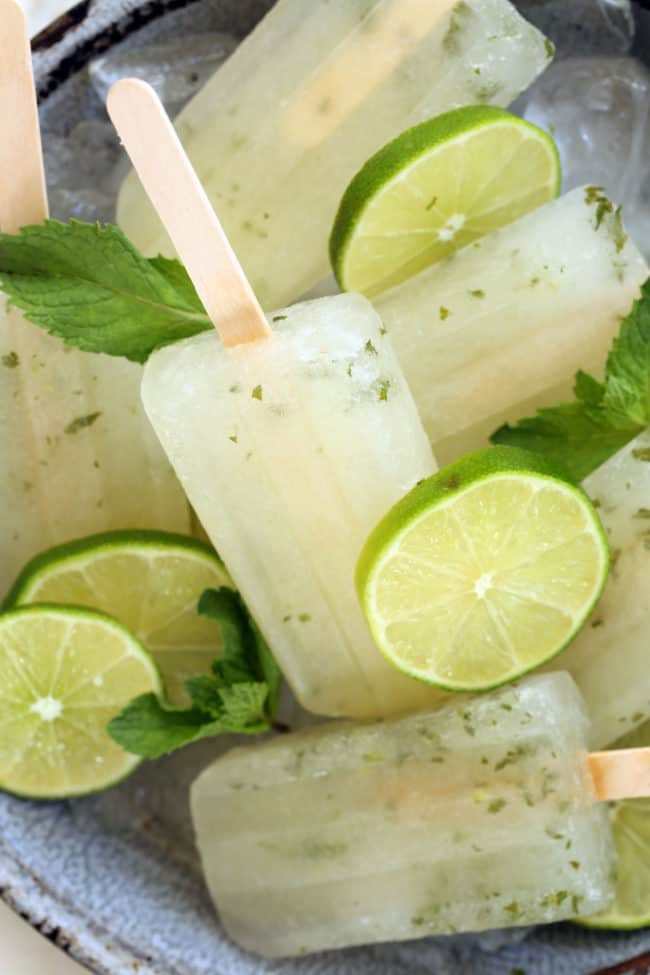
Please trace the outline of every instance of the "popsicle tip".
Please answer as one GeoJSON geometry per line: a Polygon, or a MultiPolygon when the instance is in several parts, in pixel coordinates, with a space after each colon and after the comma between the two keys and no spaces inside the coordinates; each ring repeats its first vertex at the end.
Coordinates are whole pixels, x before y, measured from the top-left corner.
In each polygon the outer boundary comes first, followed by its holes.
{"type": "Polygon", "coordinates": [[[28,38],[27,16],[19,0],[0,0],[0,23],[5,29],[8,27],[12,30],[18,30],[28,38]]]}
{"type": "Polygon", "coordinates": [[[150,99],[160,104],[160,100],[154,88],[147,82],[142,79],[134,77],[126,77],[114,82],[110,88],[107,97],[107,107],[110,116],[111,112],[111,106],[119,102],[124,98],[133,96],[150,99]]]}

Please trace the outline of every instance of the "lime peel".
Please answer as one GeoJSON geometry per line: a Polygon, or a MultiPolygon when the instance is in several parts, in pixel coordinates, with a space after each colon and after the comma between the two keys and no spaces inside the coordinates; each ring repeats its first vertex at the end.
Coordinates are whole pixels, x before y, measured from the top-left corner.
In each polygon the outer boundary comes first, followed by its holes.
{"type": "Polygon", "coordinates": [[[610,554],[602,525],[587,496],[537,455],[511,448],[492,448],[467,456],[416,487],[390,511],[369,537],[358,563],[356,581],[360,601],[378,647],[392,664],[412,677],[452,691],[485,691],[517,678],[556,656],[582,627],[602,591],[607,575],[610,554]]]}
{"type": "Polygon", "coordinates": [[[0,697],[3,707],[3,720],[0,729],[0,789],[22,797],[46,800],[76,797],[112,787],[134,771],[141,759],[124,751],[106,734],[106,724],[136,695],[162,692],[162,681],[154,660],[134,636],[112,618],[87,609],[43,604],[19,608],[0,616],[0,697]]]}
{"type": "Polygon", "coordinates": [[[561,167],[558,151],[550,136],[532,124],[496,107],[482,105],[467,106],[445,113],[409,129],[371,157],[349,185],[341,201],[330,237],[330,259],[338,282],[343,290],[359,291],[370,297],[398,284],[420,270],[451,255],[456,250],[513,221],[556,197],[561,189],[561,167]]]}
{"type": "Polygon", "coordinates": [[[227,570],[212,548],[203,542],[182,535],[152,531],[119,531],[95,535],[53,548],[35,557],[22,571],[5,600],[4,609],[36,602],[84,606],[106,613],[119,620],[152,652],[163,674],[171,703],[185,705],[190,702],[183,682],[190,677],[208,671],[212,660],[222,652],[220,629],[197,613],[198,600],[205,589],[234,588],[227,570]]]}

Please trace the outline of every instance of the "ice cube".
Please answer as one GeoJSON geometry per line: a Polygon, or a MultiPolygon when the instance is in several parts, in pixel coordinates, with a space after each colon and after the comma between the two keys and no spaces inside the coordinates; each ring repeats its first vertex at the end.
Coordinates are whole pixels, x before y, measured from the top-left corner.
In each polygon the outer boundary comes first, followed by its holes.
{"type": "Polygon", "coordinates": [[[177,40],[129,50],[112,52],[94,61],[90,67],[90,75],[93,86],[100,99],[105,102],[110,87],[118,80],[125,77],[136,77],[149,82],[154,88],[170,113],[176,114],[184,105],[205,83],[237,46],[237,40],[229,34],[220,32],[201,35],[186,35],[177,40]]]}
{"type": "Polygon", "coordinates": [[[609,196],[622,205],[628,231],[639,247],[650,257],[650,82],[650,72],[634,58],[569,58],[553,64],[535,85],[525,109],[526,118],[549,132],[557,142],[562,160],[564,190],[587,184],[603,186],[609,196]]]}
{"type": "Polygon", "coordinates": [[[125,155],[112,125],[94,120],[86,120],[79,123],[66,139],[45,132],[44,145],[44,157],[52,217],[65,220],[72,218],[89,221],[114,221],[114,197],[127,164],[125,155]]]}
{"type": "Polygon", "coordinates": [[[111,174],[122,153],[119,139],[112,124],[93,120],[86,120],[79,123],[70,134],[67,143],[82,178],[82,185],[96,186],[98,181],[104,181],[105,177],[111,174]]]}
{"type": "Polygon", "coordinates": [[[114,222],[114,197],[97,189],[83,188],[70,189],[60,186],[49,189],[49,197],[50,213],[53,218],[64,221],[73,218],[77,220],[88,222],[114,222]]]}
{"type": "Polygon", "coordinates": [[[542,30],[555,43],[558,58],[579,54],[618,55],[626,53],[631,49],[634,38],[635,21],[631,0],[516,0],[516,5],[523,15],[542,30]]]}

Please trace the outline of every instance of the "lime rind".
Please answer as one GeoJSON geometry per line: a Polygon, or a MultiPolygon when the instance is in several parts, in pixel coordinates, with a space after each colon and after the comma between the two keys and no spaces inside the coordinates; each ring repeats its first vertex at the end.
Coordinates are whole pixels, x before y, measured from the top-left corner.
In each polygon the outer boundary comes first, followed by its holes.
{"type": "Polygon", "coordinates": [[[533,671],[557,657],[569,644],[588,619],[606,584],[610,555],[606,534],[596,511],[584,491],[568,481],[542,457],[522,449],[495,447],[478,451],[463,458],[417,486],[389,512],[369,536],[358,561],[355,580],[358,596],[372,634],[379,649],[389,662],[407,676],[451,692],[480,692],[492,690],[533,671]],[[579,613],[573,614],[573,623],[570,633],[549,652],[532,662],[500,673],[491,680],[453,681],[438,674],[408,666],[387,644],[381,617],[375,602],[376,582],[382,568],[399,549],[402,539],[433,511],[453,503],[461,495],[484,483],[501,477],[510,478],[514,473],[546,483],[578,499],[585,514],[601,560],[596,584],[579,613]]]}
{"type": "MultiPolygon", "coordinates": [[[[358,235],[360,223],[366,218],[378,199],[400,183],[408,183],[409,177],[427,158],[488,128],[505,127],[511,132],[515,129],[547,155],[550,178],[546,184],[530,185],[531,204],[522,208],[513,219],[556,197],[561,189],[561,164],[558,150],[552,138],[544,131],[504,110],[492,106],[478,105],[459,108],[435,117],[404,132],[373,155],[352,180],[342,198],[330,235],[329,248],[332,268],[342,290],[360,290],[371,296],[392,286],[436,260],[453,252],[459,243],[440,249],[440,256],[430,258],[408,258],[402,267],[392,267],[371,284],[355,279],[350,280],[346,272],[350,246],[358,235]]],[[[465,231],[460,241],[468,243],[510,221],[493,219],[489,228],[469,234],[465,231]]],[[[445,200],[445,186],[431,186],[432,200],[445,200]]],[[[423,230],[427,222],[422,212],[423,230]]],[[[432,235],[438,225],[430,227],[432,235]]],[[[508,162],[499,160],[500,167],[508,162]]]]}
{"type": "Polygon", "coordinates": [[[53,547],[37,555],[24,566],[3,601],[2,610],[4,612],[26,602],[40,579],[56,564],[62,566],[84,556],[105,551],[114,551],[119,548],[165,552],[175,548],[209,559],[222,568],[225,577],[229,578],[225,567],[212,547],[203,541],[179,534],[149,530],[125,530],[95,534],[53,547]]]}
{"type": "MultiPolygon", "coordinates": [[[[129,631],[110,616],[84,607],[64,606],[44,603],[19,607],[0,616],[0,662],[6,649],[3,644],[9,627],[31,620],[36,623],[48,619],[48,625],[61,621],[74,625],[88,625],[112,633],[126,649],[124,657],[133,657],[142,667],[144,679],[135,692],[125,685],[122,700],[114,704],[115,715],[138,693],[149,692],[161,695],[163,686],[160,672],[153,657],[129,631]]],[[[62,788],[48,788],[45,782],[39,790],[21,786],[19,777],[10,773],[20,765],[14,764],[8,772],[0,773],[0,790],[24,799],[47,801],[75,798],[100,792],[113,787],[128,777],[141,763],[142,759],[121,749],[110,738],[105,730],[105,723],[103,716],[98,723],[96,744],[99,751],[103,747],[119,758],[119,768],[103,778],[98,770],[100,766],[94,765],[86,781],[79,780],[62,788]]],[[[23,658],[19,664],[12,659],[11,669],[20,675],[20,663],[26,668],[30,660],[23,658]]],[[[36,690],[27,678],[24,683],[35,696],[36,690]]],[[[29,742],[19,761],[22,767],[29,748],[29,742]]],[[[0,755],[6,751],[2,744],[2,732],[0,729],[0,755]]],[[[38,664],[41,670],[45,661],[40,652],[38,664]]],[[[70,749],[61,753],[69,762],[70,749]]],[[[91,647],[87,661],[92,664],[91,647]]],[[[15,744],[15,731],[12,731],[12,744],[15,744]]],[[[57,653],[60,658],[64,652],[57,648],[57,653]]],[[[95,677],[102,674],[102,670],[96,670],[95,677]]],[[[5,720],[9,711],[5,704],[5,720]]],[[[57,679],[62,675],[59,669],[57,679]]]]}
{"type": "Polygon", "coordinates": [[[234,587],[226,568],[208,544],[181,535],[151,531],[123,531],[94,535],[59,546],[39,555],[24,568],[5,600],[5,609],[29,603],[43,603],[80,605],[106,613],[120,621],[154,654],[163,673],[168,697],[172,704],[189,705],[186,682],[189,677],[206,672],[223,649],[220,628],[197,612],[198,601],[204,590],[209,588],[234,587]]]}
{"type": "Polygon", "coordinates": [[[605,910],[588,918],[575,919],[574,923],[595,930],[636,930],[650,925],[650,799],[630,799],[612,804],[611,816],[618,863],[617,893],[613,904],[605,910]],[[641,907],[630,908],[630,903],[643,899],[641,907]]]}

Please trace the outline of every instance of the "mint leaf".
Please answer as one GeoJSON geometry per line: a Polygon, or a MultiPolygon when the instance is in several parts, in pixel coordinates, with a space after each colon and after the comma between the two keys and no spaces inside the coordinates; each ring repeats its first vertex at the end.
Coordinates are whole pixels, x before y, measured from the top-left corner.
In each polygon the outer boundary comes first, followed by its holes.
{"type": "Polygon", "coordinates": [[[577,483],[581,481],[650,425],[650,278],[642,285],[641,296],[623,322],[609,354],[603,383],[582,371],[576,375],[575,402],[539,410],[536,416],[524,419],[513,425],[505,424],[491,436],[492,442],[525,448],[542,454],[577,483]]]}
{"type": "Polygon", "coordinates": [[[177,708],[148,693],[135,698],[123,711],[110,722],[107,728],[109,735],[128,752],[152,759],[157,758],[200,739],[225,731],[220,721],[211,721],[204,712],[194,709],[177,708]]]}
{"type": "Polygon", "coordinates": [[[621,426],[632,421],[642,428],[650,425],[650,278],[642,286],[640,300],[635,303],[629,316],[623,321],[620,332],[614,342],[607,362],[606,389],[602,404],[621,426]]]}
{"type": "Polygon", "coordinates": [[[238,592],[223,587],[219,590],[207,590],[202,594],[198,607],[198,612],[220,624],[224,649],[223,655],[212,663],[212,671],[220,686],[230,686],[237,683],[264,682],[269,688],[271,714],[274,715],[281,678],[281,673],[261,633],[249,613],[238,592]]]}
{"type": "Polygon", "coordinates": [[[260,681],[265,684],[268,690],[266,705],[269,714],[274,718],[277,712],[282,681],[282,673],[255,621],[250,617],[249,623],[254,646],[254,651],[258,664],[260,681]]]}
{"type": "Polygon", "coordinates": [[[50,219],[43,224],[25,227],[16,235],[0,234],[0,287],[29,320],[71,345],[87,351],[121,356],[143,363],[154,349],[208,329],[211,325],[187,273],[178,262],[159,257],[150,260],[143,257],[117,227],[71,221],[66,224],[50,219]]]}
{"type": "Polygon", "coordinates": [[[115,741],[129,752],[148,758],[156,758],[200,739],[223,733],[256,734],[270,730],[277,708],[281,677],[281,673],[264,640],[238,593],[226,588],[218,590],[205,590],[199,602],[198,611],[219,624],[224,648],[222,655],[213,661],[211,673],[191,678],[185,682],[192,703],[189,708],[175,707],[151,694],[145,694],[132,701],[108,726],[108,732],[115,741]]]}
{"type": "Polygon", "coordinates": [[[579,402],[541,409],[535,417],[523,419],[514,426],[504,425],[491,436],[491,442],[524,448],[542,455],[570,480],[579,483],[590,473],[606,461],[640,432],[636,427],[633,432],[613,427],[591,414],[590,408],[579,402]]]}
{"type": "Polygon", "coordinates": [[[201,675],[189,678],[184,682],[194,708],[203,711],[215,719],[221,716],[223,708],[222,699],[220,693],[220,685],[213,675],[201,675]]]}
{"type": "Polygon", "coordinates": [[[266,706],[269,690],[267,685],[263,683],[242,683],[221,690],[220,694],[223,704],[223,720],[236,731],[250,733],[258,733],[269,729],[269,724],[266,706]]]}
{"type": "Polygon", "coordinates": [[[596,406],[601,403],[605,395],[606,389],[605,385],[590,375],[580,370],[576,376],[574,391],[577,400],[587,405],[596,406]]]}

